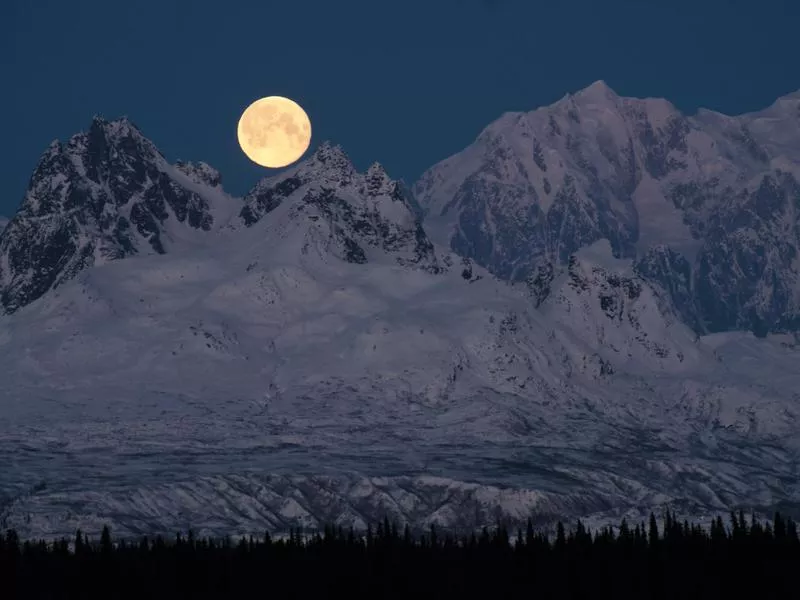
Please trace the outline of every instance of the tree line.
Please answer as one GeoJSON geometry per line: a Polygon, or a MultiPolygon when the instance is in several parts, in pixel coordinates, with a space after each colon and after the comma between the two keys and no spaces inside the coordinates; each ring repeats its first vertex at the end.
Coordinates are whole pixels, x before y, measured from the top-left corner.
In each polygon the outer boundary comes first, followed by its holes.
{"type": "Polygon", "coordinates": [[[800,593],[796,573],[800,563],[800,542],[795,521],[777,514],[769,523],[732,512],[728,524],[718,517],[708,529],[676,519],[669,511],[660,523],[651,513],[649,522],[591,531],[580,522],[568,532],[560,522],[553,537],[535,530],[529,520],[527,528],[512,532],[503,526],[460,537],[442,533],[435,528],[419,536],[386,520],[362,534],[330,526],[309,535],[293,529],[287,538],[249,537],[236,540],[177,535],[174,539],[113,540],[108,526],[96,542],[78,531],[74,539],[53,542],[21,540],[13,530],[0,537],[0,597],[5,598],[268,598],[638,598],[719,598],[737,596],[765,599],[797,597],[800,593]]]}

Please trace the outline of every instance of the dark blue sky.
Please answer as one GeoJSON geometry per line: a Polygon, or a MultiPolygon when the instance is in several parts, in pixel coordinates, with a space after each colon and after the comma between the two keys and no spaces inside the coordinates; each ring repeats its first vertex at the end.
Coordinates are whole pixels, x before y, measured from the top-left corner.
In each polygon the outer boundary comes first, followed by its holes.
{"type": "Polygon", "coordinates": [[[86,128],[95,113],[111,118],[127,114],[171,159],[204,160],[221,170],[228,191],[243,194],[265,171],[248,162],[235,142],[235,127],[242,108],[258,97],[276,94],[291,97],[305,107],[311,118],[315,145],[326,138],[342,144],[360,169],[379,159],[392,176],[412,181],[427,167],[464,147],[491,121],[508,110],[530,110],[603,78],[621,95],[667,97],[686,112],[702,106],[733,114],[765,107],[778,96],[800,88],[797,36],[800,9],[797,0],[554,0],[548,3],[535,0],[286,0],[282,2],[225,0],[3,0],[0,4],[0,83],[0,122],[5,139],[0,148],[0,213],[13,213],[22,197],[32,170],[48,143],[86,128]]]}

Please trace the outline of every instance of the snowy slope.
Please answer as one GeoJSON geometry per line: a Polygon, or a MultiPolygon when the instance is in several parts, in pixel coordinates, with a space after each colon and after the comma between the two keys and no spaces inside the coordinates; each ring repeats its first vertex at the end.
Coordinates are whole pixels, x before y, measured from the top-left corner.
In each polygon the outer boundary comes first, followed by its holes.
{"type": "Polygon", "coordinates": [[[325,143],[306,161],[258,184],[242,203],[205,193],[215,178],[206,168],[174,167],[170,176],[187,191],[201,185],[209,214],[221,225],[203,233],[173,229],[174,242],[167,253],[140,253],[80,270],[56,288],[0,320],[0,356],[6,366],[0,410],[0,527],[15,527],[24,535],[70,535],[77,526],[91,533],[109,521],[117,534],[168,532],[181,528],[222,535],[337,521],[358,526],[387,514],[418,526],[476,527],[505,518],[546,522],[557,516],[611,519],[665,505],[691,516],[735,506],[798,505],[798,349],[793,337],[757,339],[739,332],[699,338],[677,318],[667,295],[637,275],[631,260],[614,259],[609,243],[592,244],[561,264],[550,263],[525,284],[511,285],[430,242],[404,190],[377,165],[358,174],[340,148],[325,143]]]}
{"type": "Polygon", "coordinates": [[[800,327],[800,268],[796,259],[800,243],[800,92],[785,96],[761,112],[733,117],[705,110],[686,117],[666,100],[622,98],[600,81],[549,106],[526,113],[507,113],[488,126],[468,148],[430,168],[414,186],[414,193],[427,213],[426,226],[433,239],[474,260],[504,278],[523,281],[547,261],[565,264],[570,254],[600,239],[608,240],[616,256],[639,259],[638,272],[669,293],[683,320],[700,333],[746,329],[758,333],[792,331],[800,327]]]}
{"type": "Polygon", "coordinates": [[[88,131],[75,135],[65,144],[55,140],[41,158],[33,174],[26,194],[15,216],[0,236],[0,311],[12,313],[73,277],[85,268],[141,253],[164,253],[177,244],[197,240],[199,234],[219,229],[235,211],[237,201],[227,196],[221,188],[219,174],[204,163],[182,163],[170,165],[155,146],[126,118],[109,121],[95,116],[88,131]]]}

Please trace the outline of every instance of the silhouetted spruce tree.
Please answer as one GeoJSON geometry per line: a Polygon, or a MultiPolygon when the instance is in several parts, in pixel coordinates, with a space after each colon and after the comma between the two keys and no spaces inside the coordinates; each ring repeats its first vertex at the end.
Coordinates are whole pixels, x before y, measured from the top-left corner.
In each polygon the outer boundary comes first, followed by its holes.
{"type": "Polygon", "coordinates": [[[113,549],[112,544],[110,530],[108,526],[104,525],[102,530],[100,543],[101,547],[101,550],[104,555],[110,555],[113,549]]]}
{"type": "Polygon", "coordinates": [[[760,523],[757,520],[754,511],[751,515],[751,521],[750,525],[751,537],[754,542],[758,541],[761,537],[763,533],[763,529],[760,523]]]}
{"type": "Polygon", "coordinates": [[[555,548],[560,550],[566,548],[566,538],[565,529],[561,521],[558,521],[557,525],[556,532],[555,548]]]}
{"type": "Polygon", "coordinates": [[[631,532],[627,521],[624,517],[620,524],[618,538],[621,543],[628,544],[631,540],[631,532]]]}
{"type": "Polygon", "coordinates": [[[776,512],[773,518],[773,533],[776,540],[782,543],[786,540],[786,524],[780,513],[776,512]]]}
{"type": "Polygon", "coordinates": [[[721,544],[727,541],[727,533],[723,522],[721,517],[717,516],[713,521],[711,527],[711,539],[712,543],[721,544]]]}
{"type": "Polygon", "coordinates": [[[525,540],[526,546],[531,546],[534,542],[535,530],[534,532],[533,524],[531,518],[528,518],[526,528],[526,533],[525,540]]]}
{"type": "Polygon", "coordinates": [[[74,550],[76,557],[81,557],[85,553],[89,551],[88,541],[86,537],[80,529],[77,529],[75,538],[74,543],[74,550]]]}
{"type": "Polygon", "coordinates": [[[797,524],[793,519],[789,518],[787,524],[787,535],[789,542],[789,544],[796,547],[800,542],[798,535],[797,524]]]}
{"type": "Polygon", "coordinates": [[[649,519],[648,540],[651,549],[655,549],[659,543],[659,532],[655,516],[651,511],[649,519]]]}
{"type": "Polygon", "coordinates": [[[9,556],[14,557],[20,555],[21,551],[20,546],[20,540],[18,535],[15,530],[12,529],[7,531],[5,541],[5,549],[8,555],[9,556]]]}

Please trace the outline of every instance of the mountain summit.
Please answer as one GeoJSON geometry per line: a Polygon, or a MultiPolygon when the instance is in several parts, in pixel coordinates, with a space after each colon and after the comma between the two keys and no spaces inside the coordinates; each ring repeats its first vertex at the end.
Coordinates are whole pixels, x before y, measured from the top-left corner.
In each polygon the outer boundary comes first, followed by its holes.
{"type": "Polygon", "coordinates": [[[397,264],[418,267],[436,273],[442,268],[418,216],[402,184],[391,179],[382,166],[376,162],[364,173],[358,173],[341,147],[326,142],[321,144],[311,157],[278,175],[262,180],[244,197],[244,205],[239,214],[239,223],[247,228],[255,226],[270,216],[268,226],[274,235],[287,236],[290,229],[298,238],[302,253],[307,254],[312,249],[316,252],[331,252],[347,262],[362,263],[377,258],[373,251],[391,255],[397,264]]]}
{"type": "Polygon", "coordinates": [[[603,238],[608,240],[616,256],[637,259],[639,272],[671,294],[683,319],[700,333],[745,329],[757,332],[794,330],[800,327],[800,270],[796,258],[800,250],[800,94],[787,95],[763,111],[732,117],[704,110],[687,117],[666,100],[623,98],[600,81],[547,107],[524,113],[507,113],[486,128],[469,147],[428,170],[414,186],[414,193],[427,213],[426,224],[433,239],[474,260],[499,276],[520,281],[532,275],[543,262],[565,263],[574,252],[603,238]]]}
{"type": "Polygon", "coordinates": [[[241,201],[225,194],[220,173],[206,163],[178,161],[173,166],[127,117],[110,121],[95,116],[88,131],[74,136],[65,144],[54,141],[39,161],[21,206],[0,239],[0,301],[3,311],[11,314],[90,267],[135,255],[164,254],[189,242],[206,244],[206,232],[255,227],[267,214],[284,205],[271,219],[264,236],[284,236],[294,230],[300,254],[332,254],[348,262],[362,263],[388,253],[395,264],[421,268],[434,273],[447,268],[440,263],[404,186],[390,178],[381,165],[375,162],[365,173],[358,173],[342,148],[325,141],[309,158],[275,176],[260,181],[241,201]]]}
{"type": "Polygon", "coordinates": [[[798,333],[757,337],[734,328],[751,327],[760,334],[791,326],[798,225],[796,99],[788,96],[761,113],[732,118],[707,111],[685,118],[665,100],[627,100],[600,81],[539,111],[504,115],[463,152],[432,168],[415,188],[423,207],[377,163],[360,173],[340,147],[325,142],[305,160],[257,183],[243,200],[225,195],[220,174],[204,162],[169,162],[128,120],[94,120],[89,131],[52,145],[41,159],[20,209],[0,236],[0,357],[5,369],[0,395],[0,465],[0,525],[30,537],[71,535],[110,524],[121,537],[188,529],[221,536],[339,523],[359,528],[384,516],[422,529],[435,525],[473,531],[502,519],[513,525],[579,517],[600,525],[638,519],[662,507],[692,519],[739,508],[770,509],[798,505],[798,333]]]}
{"type": "Polygon", "coordinates": [[[41,158],[33,174],[21,206],[0,239],[0,302],[5,312],[13,312],[73,277],[87,267],[142,253],[164,254],[172,243],[193,231],[210,231],[216,224],[212,200],[220,197],[219,178],[207,165],[170,165],[156,147],[126,118],[109,121],[95,116],[88,131],[75,135],[65,145],[55,140],[41,158]]]}

